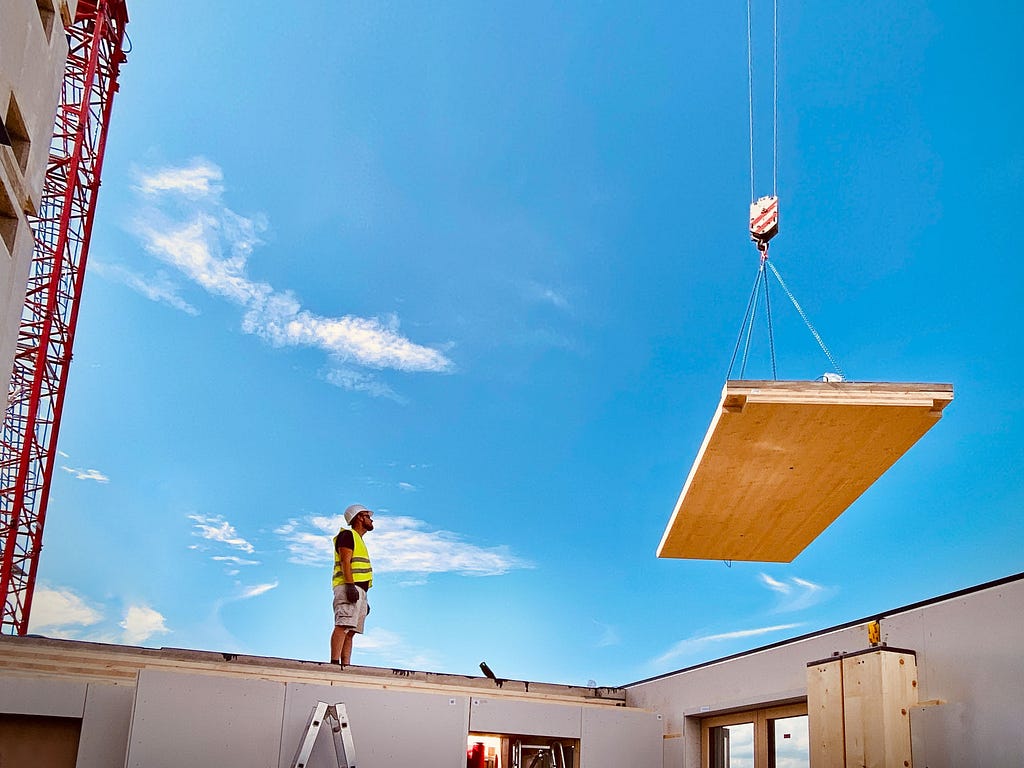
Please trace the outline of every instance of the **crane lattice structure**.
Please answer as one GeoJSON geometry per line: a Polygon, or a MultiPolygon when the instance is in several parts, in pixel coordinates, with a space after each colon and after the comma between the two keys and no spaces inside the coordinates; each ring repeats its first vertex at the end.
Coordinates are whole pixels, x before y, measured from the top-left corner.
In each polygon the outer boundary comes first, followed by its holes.
{"type": "Polygon", "coordinates": [[[3,600],[0,633],[23,635],[27,632],[63,406],[113,98],[118,88],[119,69],[126,59],[123,47],[128,20],[125,0],[78,0],[75,19],[64,19],[69,46],[38,215],[29,218],[34,232],[34,246],[0,445],[0,592],[3,600]]]}

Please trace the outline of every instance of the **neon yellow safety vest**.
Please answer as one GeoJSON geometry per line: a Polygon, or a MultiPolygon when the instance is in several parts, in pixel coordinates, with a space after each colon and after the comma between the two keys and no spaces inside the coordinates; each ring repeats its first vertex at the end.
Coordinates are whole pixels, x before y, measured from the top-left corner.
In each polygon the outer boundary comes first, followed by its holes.
{"type": "MultiPolygon", "coordinates": [[[[354,548],[351,560],[351,568],[354,582],[361,583],[365,582],[368,590],[372,585],[372,568],[367,549],[361,537],[356,531],[352,530],[354,548]]],[[[334,557],[334,567],[332,585],[336,586],[346,583],[340,554],[337,545],[337,535],[334,539],[335,548],[334,557]]]]}

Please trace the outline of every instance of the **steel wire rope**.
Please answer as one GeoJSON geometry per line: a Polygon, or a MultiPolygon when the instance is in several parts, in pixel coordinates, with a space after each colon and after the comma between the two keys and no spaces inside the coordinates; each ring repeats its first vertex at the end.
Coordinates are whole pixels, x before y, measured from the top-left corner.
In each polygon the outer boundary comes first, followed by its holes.
{"type": "MultiPolygon", "coordinates": [[[[764,292],[769,343],[772,374],[772,379],[777,381],[777,369],[772,320],[771,307],[769,295],[769,287],[766,275],[764,282],[764,292]]],[[[767,255],[764,260],[767,261],[767,255]]]]}
{"type": "Polygon", "coordinates": [[[753,95],[753,80],[751,4],[753,0],[747,0],[747,58],[748,80],[748,100],[750,169],[751,203],[756,199],[755,186],[754,157],[754,121],[753,112],[754,108],[753,95]]]}
{"type": "MultiPolygon", "coordinates": [[[[772,82],[772,195],[777,197],[778,155],[778,6],[778,0],[773,0],[773,36],[772,55],[773,59],[772,82]]],[[[748,83],[748,106],[751,202],[756,201],[755,168],[754,100],[753,87],[754,80],[752,42],[752,0],[747,0],[747,61],[748,83]]]]}
{"type": "Polygon", "coordinates": [[[728,369],[726,379],[728,380],[731,375],[742,340],[745,327],[746,328],[751,309],[756,299],[757,291],[761,276],[760,268],[755,279],[754,284],[743,318],[736,341],[728,369]]]}
{"type": "MultiPolygon", "coordinates": [[[[743,356],[741,362],[740,379],[744,378],[746,365],[749,357],[749,352],[752,334],[756,318],[757,303],[755,300],[750,316],[750,322],[747,331],[747,336],[744,348],[743,356]]],[[[758,283],[766,280],[763,264],[759,267],[758,274],[758,283]]]]}
{"type": "Polygon", "coordinates": [[[808,318],[804,311],[795,297],[786,285],[777,269],[769,262],[769,266],[783,290],[792,303],[826,356],[832,365],[836,373],[845,379],[845,375],[821,337],[808,318]]]}
{"type": "Polygon", "coordinates": [[[778,145],[778,0],[774,0],[773,5],[773,190],[772,194],[777,197],[778,145]]]}

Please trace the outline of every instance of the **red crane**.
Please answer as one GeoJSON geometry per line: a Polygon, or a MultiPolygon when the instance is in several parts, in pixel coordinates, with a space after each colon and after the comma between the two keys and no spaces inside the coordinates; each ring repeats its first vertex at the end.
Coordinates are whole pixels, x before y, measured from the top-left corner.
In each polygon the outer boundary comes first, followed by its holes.
{"type": "Polygon", "coordinates": [[[126,59],[123,46],[128,18],[125,0],[79,0],[74,20],[64,19],[69,46],[38,216],[30,217],[34,233],[34,248],[14,360],[11,387],[0,443],[0,592],[3,600],[0,633],[22,635],[27,632],[70,362],[113,98],[118,88],[119,69],[126,59]]]}

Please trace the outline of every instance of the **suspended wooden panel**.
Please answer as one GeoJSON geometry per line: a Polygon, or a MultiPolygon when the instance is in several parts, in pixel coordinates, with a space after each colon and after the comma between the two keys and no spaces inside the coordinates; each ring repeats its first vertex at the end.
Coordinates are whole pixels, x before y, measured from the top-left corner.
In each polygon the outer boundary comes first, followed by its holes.
{"type": "Polygon", "coordinates": [[[953,385],[843,382],[728,381],[719,406],[684,485],[658,549],[658,557],[790,562],[936,423],[953,396],[953,385]]]}

